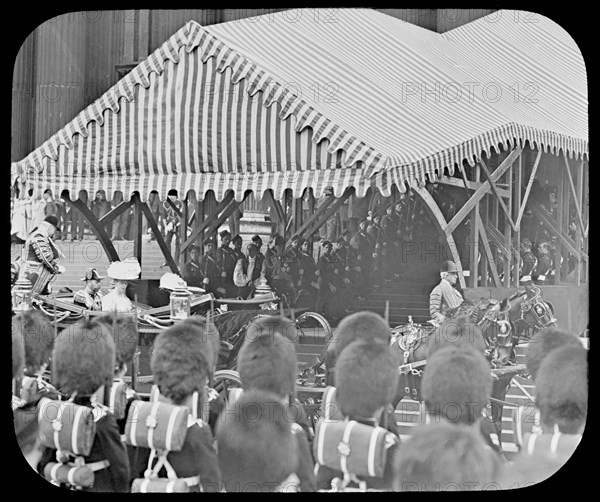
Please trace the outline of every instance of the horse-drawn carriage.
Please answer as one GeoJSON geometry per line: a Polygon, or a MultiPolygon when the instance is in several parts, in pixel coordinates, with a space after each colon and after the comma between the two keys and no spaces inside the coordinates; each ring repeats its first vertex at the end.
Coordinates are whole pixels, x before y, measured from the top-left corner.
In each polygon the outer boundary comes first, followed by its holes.
{"type": "MultiPolygon", "coordinates": [[[[536,331],[556,323],[551,304],[543,300],[540,287],[533,286],[516,293],[504,301],[486,300],[475,302],[466,301],[459,308],[447,313],[447,318],[467,316],[482,329],[486,345],[486,355],[491,364],[494,386],[487,413],[496,427],[500,439],[503,406],[514,408],[515,431],[521,430],[523,410],[513,403],[504,400],[511,383],[521,387],[516,377],[526,375],[526,367],[516,361],[515,346],[528,341],[536,331]]],[[[231,388],[242,387],[237,368],[237,357],[250,323],[263,316],[283,314],[294,319],[300,335],[311,337],[318,333],[318,340],[328,342],[334,333],[323,315],[311,312],[294,311],[277,308],[278,298],[272,294],[252,300],[217,299],[210,295],[193,295],[191,302],[191,315],[210,315],[220,334],[221,347],[217,369],[211,386],[227,401],[231,388]]],[[[437,329],[433,323],[417,324],[411,321],[391,328],[391,346],[398,354],[400,362],[398,392],[394,407],[406,396],[420,402],[420,382],[426,363],[428,341],[437,329]]],[[[320,406],[327,383],[323,363],[307,367],[299,367],[297,383],[297,396],[313,425],[320,416],[320,406]]],[[[62,295],[46,297],[36,295],[34,305],[55,320],[60,328],[87,316],[97,315],[75,305],[62,295]]],[[[173,324],[168,306],[155,308],[136,303],[136,314],[141,344],[151,344],[156,335],[173,324]]],[[[132,386],[152,382],[152,375],[138,375],[138,364],[134,362],[129,380],[132,386]]],[[[529,418],[536,415],[528,412],[529,418]]]]}

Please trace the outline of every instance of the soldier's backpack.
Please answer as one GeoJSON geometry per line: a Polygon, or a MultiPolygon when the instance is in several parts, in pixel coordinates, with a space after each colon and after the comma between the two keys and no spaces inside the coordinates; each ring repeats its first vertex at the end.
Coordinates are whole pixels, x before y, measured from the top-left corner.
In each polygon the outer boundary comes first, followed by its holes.
{"type": "MultiPolygon", "coordinates": [[[[208,418],[209,406],[201,406],[200,400],[198,391],[192,394],[192,407],[191,412],[194,419],[201,418],[203,421],[208,422],[208,418]]],[[[171,403],[171,401],[160,393],[158,386],[155,384],[151,387],[149,402],[160,402],[171,403]]],[[[218,395],[214,389],[208,389],[208,401],[209,403],[214,399],[219,396],[218,395]],[[216,393],[216,397],[213,393],[216,393]]]]}
{"type": "Polygon", "coordinates": [[[134,479],[131,488],[131,492],[152,493],[188,492],[190,487],[200,485],[199,476],[187,478],[179,478],[167,458],[168,453],[180,451],[184,445],[189,425],[190,411],[186,406],[177,406],[157,399],[150,402],[146,402],[139,400],[132,402],[129,410],[125,433],[125,441],[128,445],[150,449],[148,465],[143,478],[134,479]],[[159,472],[164,467],[167,473],[167,478],[159,478],[159,472]],[[152,465],[156,459],[156,465],[152,465]]]}
{"type": "Polygon", "coordinates": [[[327,467],[335,471],[342,471],[343,479],[335,478],[332,482],[332,491],[352,491],[351,484],[358,486],[358,491],[367,491],[367,482],[360,478],[383,478],[387,462],[388,450],[399,441],[397,437],[382,427],[378,427],[362,424],[353,420],[332,420],[320,419],[316,426],[313,450],[317,464],[327,467]]]}
{"type": "Polygon", "coordinates": [[[514,442],[521,451],[526,443],[525,436],[529,434],[537,434],[541,433],[540,416],[540,411],[535,405],[531,404],[527,406],[516,406],[511,411],[511,417],[513,437],[514,442]]]}
{"type": "MultiPolygon", "coordinates": [[[[339,406],[336,400],[336,387],[332,386],[329,386],[325,388],[322,399],[320,409],[320,415],[323,419],[331,421],[338,421],[343,420],[346,418],[339,406]]],[[[391,411],[393,417],[393,412],[391,404],[383,411],[378,423],[387,428],[387,413],[391,411]]]]}
{"type": "Polygon", "coordinates": [[[534,455],[534,452],[539,451],[550,453],[550,455],[564,462],[569,459],[577,448],[582,438],[582,434],[563,434],[559,431],[556,425],[553,434],[545,433],[526,433],[524,436],[524,449],[528,455],[534,455]]]}
{"type": "Polygon", "coordinates": [[[41,441],[44,446],[56,450],[56,462],[50,462],[45,466],[43,474],[46,479],[56,485],[66,484],[73,489],[91,488],[94,484],[94,472],[109,467],[108,459],[86,464],[86,459],[89,455],[92,447],[96,431],[96,422],[108,412],[107,408],[97,404],[94,409],[67,401],[59,401],[42,398],[39,403],[38,419],[41,441]]]}

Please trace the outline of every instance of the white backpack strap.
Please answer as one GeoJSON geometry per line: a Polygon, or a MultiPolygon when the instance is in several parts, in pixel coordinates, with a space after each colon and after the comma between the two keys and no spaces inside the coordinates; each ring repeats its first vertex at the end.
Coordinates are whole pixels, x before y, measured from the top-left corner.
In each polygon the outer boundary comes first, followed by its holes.
{"type": "MultiPolygon", "coordinates": [[[[342,438],[342,443],[347,444],[349,443],[350,438],[352,430],[357,422],[352,420],[347,422],[342,438]]],[[[342,454],[340,460],[340,466],[345,476],[350,474],[347,468],[347,455],[342,454]]]]}
{"type": "Polygon", "coordinates": [[[367,462],[367,466],[368,472],[371,477],[375,477],[375,453],[377,441],[380,435],[385,429],[378,427],[372,432],[369,444],[367,462]]]}
{"type": "Polygon", "coordinates": [[[535,443],[537,439],[537,435],[535,434],[531,434],[528,441],[527,447],[527,451],[529,455],[532,455],[534,451],[535,443]]]}
{"type": "Polygon", "coordinates": [[[331,405],[336,389],[335,387],[329,387],[326,392],[324,397],[323,404],[324,419],[330,419],[332,413],[331,409],[331,405]]]}
{"type": "Polygon", "coordinates": [[[561,436],[561,433],[559,429],[558,424],[554,424],[554,431],[551,440],[550,445],[550,449],[551,453],[555,456],[557,456],[558,446],[559,441],[561,436]]]}
{"type": "Polygon", "coordinates": [[[112,384],[110,391],[109,398],[109,405],[108,405],[110,412],[114,414],[115,412],[115,407],[116,395],[120,382],[116,381],[112,384]]]}

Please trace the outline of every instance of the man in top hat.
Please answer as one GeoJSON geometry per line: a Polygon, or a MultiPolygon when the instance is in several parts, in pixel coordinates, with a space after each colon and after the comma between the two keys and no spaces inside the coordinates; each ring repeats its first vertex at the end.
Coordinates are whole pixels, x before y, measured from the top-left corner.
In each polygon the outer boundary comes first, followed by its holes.
{"type": "Polygon", "coordinates": [[[190,260],[184,265],[182,277],[186,282],[189,286],[198,287],[202,288],[203,282],[203,276],[202,271],[199,260],[200,256],[200,251],[199,247],[194,245],[190,250],[190,260]]]}
{"type": "Polygon", "coordinates": [[[215,295],[224,296],[225,292],[221,285],[222,281],[221,274],[221,269],[217,261],[217,244],[215,238],[209,237],[204,242],[204,254],[200,261],[200,267],[203,278],[202,286],[207,292],[215,295]],[[221,291],[217,290],[221,287],[221,291]]]}
{"type": "Polygon", "coordinates": [[[60,230],[58,217],[54,215],[48,215],[30,234],[25,243],[23,250],[23,264],[20,271],[20,278],[28,279],[31,283],[33,293],[39,293],[43,294],[47,293],[47,286],[56,274],[60,273],[60,268],[56,260],[62,255],[52,240],[56,231],[60,230]]]}
{"type": "Polygon", "coordinates": [[[87,282],[85,288],[75,292],[73,300],[74,304],[84,307],[88,310],[97,311],[102,311],[102,301],[103,295],[101,291],[101,280],[105,278],[99,275],[96,268],[88,268],[85,277],[80,280],[87,282]]]}
{"type": "Polygon", "coordinates": [[[430,292],[430,314],[433,320],[441,323],[445,318],[444,314],[446,310],[455,308],[462,304],[464,300],[460,292],[454,286],[458,279],[458,269],[455,263],[449,260],[443,263],[440,270],[440,274],[441,282],[430,292]]]}
{"type": "Polygon", "coordinates": [[[237,264],[236,255],[229,245],[231,241],[231,235],[229,231],[224,230],[219,233],[221,240],[221,247],[219,247],[217,254],[217,259],[221,272],[222,283],[221,284],[225,291],[224,295],[227,297],[234,297],[237,291],[237,288],[234,283],[233,278],[236,262],[237,264]]]}

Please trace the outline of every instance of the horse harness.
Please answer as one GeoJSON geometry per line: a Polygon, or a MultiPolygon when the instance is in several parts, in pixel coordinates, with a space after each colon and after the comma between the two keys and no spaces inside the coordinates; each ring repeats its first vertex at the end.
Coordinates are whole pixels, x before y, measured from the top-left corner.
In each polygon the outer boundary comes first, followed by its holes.
{"type": "Polygon", "coordinates": [[[556,324],[557,321],[553,314],[551,306],[542,299],[542,292],[540,287],[532,285],[531,290],[533,293],[533,297],[524,299],[521,305],[521,315],[520,319],[526,322],[524,318],[526,313],[530,313],[533,317],[535,321],[535,328],[539,330],[556,324]]]}
{"type": "MultiPolygon", "coordinates": [[[[409,331],[404,335],[399,337],[397,340],[398,345],[403,353],[403,363],[399,368],[399,375],[406,375],[405,395],[410,396],[417,401],[421,401],[420,396],[420,380],[423,374],[423,369],[416,369],[425,366],[427,360],[418,361],[414,362],[414,353],[428,337],[430,333],[411,323],[409,326],[409,331]]],[[[396,341],[394,338],[392,343],[396,341]]]]}

